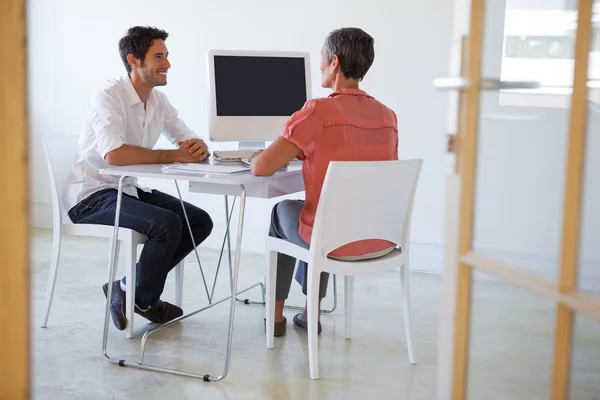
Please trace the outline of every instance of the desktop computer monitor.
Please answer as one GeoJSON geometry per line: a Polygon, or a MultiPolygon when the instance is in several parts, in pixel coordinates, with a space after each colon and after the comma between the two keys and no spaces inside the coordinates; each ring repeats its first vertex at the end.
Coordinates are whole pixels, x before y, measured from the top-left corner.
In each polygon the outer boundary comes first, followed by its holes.
{"type": "Polygon", "coordinates": [[[238,142],[239,148],[258,148],[264,146],[264,142],[275,140],[280,133],[287,119],[295,112],[302,108],[307,99],[311,99],[310,59],[308,53],[304,52],[235,51],[229,50],[211,50],[208,55],[209,99],[209,137],[212,142],[238,142]]]}

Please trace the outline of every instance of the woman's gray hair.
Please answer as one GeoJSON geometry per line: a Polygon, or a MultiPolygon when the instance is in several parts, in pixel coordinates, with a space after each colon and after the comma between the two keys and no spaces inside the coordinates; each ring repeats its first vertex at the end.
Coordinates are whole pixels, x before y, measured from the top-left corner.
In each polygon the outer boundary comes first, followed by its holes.
{"type": "Polygon", "coordinates": [[[339,58],[340,68],[345,77],[359,80],[363,79],[374,61],[374,39],[360,28],[341,28],[331,32],[327,37],[323,48],[329,65],[332,61],[335,55],[339,58]]]}

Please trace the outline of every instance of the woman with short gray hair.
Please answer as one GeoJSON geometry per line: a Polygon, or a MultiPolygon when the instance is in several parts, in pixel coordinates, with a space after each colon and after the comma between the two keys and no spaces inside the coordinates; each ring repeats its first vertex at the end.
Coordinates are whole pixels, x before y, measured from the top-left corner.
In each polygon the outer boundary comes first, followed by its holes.
{"type": "MultiPolygon", "coordinates": [[[[333,31],[327,36],[321,52],[321,85],[334,91],[326,98],[311,99],[287,121],[280,136],[266,150],[257,152],[251,159],[251,169],[254,175],[261,176],[272,175],[296,157],[303,161],[302,167],[305,189],[305,200],[285,200],[275,205],[272,211],[269,235],[288,241],[308,249],[311,238],[317,205],[329,163],[333,160],[366,161],[398,159],[398,133],[396,113],[359,88],[359,82],[363,80],[374,61],[374,39],[360,28],[341,28],[333,31]]],[[[275,336],[285,335],[287,321],[283,313],[294,273],[295,259],[285,254],[278,254],[275,315],[275,336]]],[[[330,257],[345,260],[355,260],[379,257],[393,250],[396,244],[384,240],[370,239],[347,244],[331,252],[330,257]]],[[[307,271],[305,263],[301,261],[296,272],[296,280],[301,284],[305,296],[307,271]]],[[[320,278],[319,307],[326,293],[329,273],[322,273],[320,278]]],[[[305,329],[307,325],[306,309],[293,317],[294,324],[305,329]]],[[[322,328],[320,321],[317,328],[320,335],[322,328]]],[[[348,192],[361,189],[349,187],[348,192]]]]}

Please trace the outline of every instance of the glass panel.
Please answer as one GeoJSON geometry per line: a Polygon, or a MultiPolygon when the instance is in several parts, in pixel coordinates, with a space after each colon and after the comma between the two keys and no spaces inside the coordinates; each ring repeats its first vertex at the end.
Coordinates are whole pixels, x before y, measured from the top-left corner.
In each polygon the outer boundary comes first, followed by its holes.
{"type": "Polygon", "coordinates": [[[582,316],[577,316],[575,320],[575,329],[574,334],[571,372],[570,399],[595,399],[600,398],[600,322],[591,320],[582,316]]]}
{"type": "Polygon", "coordinates": [[[579,260],[579,288],[583,291],[593,291],[600,292],[600,232],[600,180],[600,37],[600,4],[598,4],[592,17],[594,28],[592,35],[591,51],[589,55],[588,76],[588,116],[584,171],[579,260]]]}
{"type": "Polygon", "coordinates": [[[476,273],[473,289],[469,357],[468,399],[505,400],[537,399],[544,400],[548,399],[550,395],[554,340],[555,307],[552,301],[536,296],[518,287],[494,280],[491,276],[476,273]]]}
{"type": "Polygon", "coordinates": [[[483,56],[482,76],[486,78],[501,78],[506,81],[538,81],[542,85],[540,89],[490,91],[481,93],[474,217],[474,250],[551,280],[557,280],[559,272],[566,158],[573,65],[573,20],[576,11],[565,11],[563,1],[508,0],[487,2],[483,56]]]}

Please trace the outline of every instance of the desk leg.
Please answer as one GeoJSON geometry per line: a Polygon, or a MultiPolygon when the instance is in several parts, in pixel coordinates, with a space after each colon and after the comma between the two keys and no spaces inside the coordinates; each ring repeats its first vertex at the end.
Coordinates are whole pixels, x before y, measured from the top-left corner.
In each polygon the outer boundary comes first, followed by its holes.
{"type": "Polygon", "coordinates": [[[103,354],[108,361],[113,362],[108,355],[107,350],[108,332],[109,326],[111,298],[112,294],[112,283],[115,279],[116,271],[115,264],[116,266],[117,251],[119,227],[119,223],[122,195],[123,183],[127,176],[122,176],[119,181],[114,226],[111,249],[109,260],[108,287],[107,298],[105,309],[105,316],[102,348],[103,354]]]}
{"type": "MultiPolygon", "coordinates": [[[[200,309],[147,331],[142,338],[142,347],[141,351],[140,362],[135,366],[139,368],[140,366],[157,371],[174,373],[178,375],[201,378],[206,382],[213,381],[219,381],[225,378],[229,369],[235,310],[238,281],[244,218],[245,214],[246,190],[242,185],[241,189],[237,235],[234,264],[232,270],[231,295],[200,309]],[[227,339],[227,346],[224,370],[221,375],[215,377],[208,374],[202,375],[167,369],[143,364],[143,359],[147,340],[150,335],[209,308],[211,308],[230,299],[229,323],[229,327],[227,339]]],[[[258,286],[258,284],[241,291],[240,293],[247,291],[254,287],[258,286]]]]}
{"type": "MultiPolygon", "coordinates": [[[[230,234],[230,226],[235,203],[235,197],[230,211],[228,205],[228,199],[225,195],[226,213],[226,231],[224,235],[221,247],[218,261],[210,297],[213,297],[223,258],[223,254],[225,250],[225,246],[227,243],[228,253],[229,268],[230,288],[233,284],[232,266],[230,234]]],[[[262,286],[262,288],[264,293],[264,283],[259,283],[250,287],[262,286]]],[[[236,300],[238,300],[236,296],[236,300]]]]}
{"type": "MultiPolygon", "coordinates": [[[[225,198],[225,213],[227,220],[227,229],[225,235],[227,239],[227,243],[229,260],[230,275],[231,277],[231,250],[229,238],[229,222],[231,215],[229,212],[228,200],[228,196],[224,196],[225,198]]],[[[265,305],[265,287],[264,283],[260,283],[261,287],[262,301],[254,301],[247,298],[242,300],[241,300],[236,297],[236,300],[243,303],[247,305],[265,305]]],[[[334,295],[332,308],[328,309],[321,309],[321,313],[332,313],[337,307],[337,283],[336,276],[334,273],[333,278],[333,291],[334,295]]],[[[285,308],[290,309],[303,310],[305,306],[285,305],[285,308]]],[[[223,246],[221,250],[221,256],[223,252],[223,246]]],[[[221,257],[219,260],[219,265],[220,263],[221,257]]],[[[297,260],[296,265],[297,266],[297,260]]]]}
{"type": "MultiPolygon", "coordinates": [[[[326,314],[331,313],[336,310],[337,306],[337,283],[336,276],[337,275],[333,274],[333,294],[334,294],[332,307],[329,309],[321,309],[321,312],[326,314]]],[[[240,300],[236,298],[238,301],[248,305],[265,305],[264,294],[264,284],[262,283],[259,285],[263,286],[263,302],[255,301],[251,300],[247,298],[243,300],[240,300]]],[[[284,308],[289,309],[300,310],[304,310],[304,306],[289,305],[285,305],[284,308]]]]}
{"type": "MultiPolygon", "coordinates": [[[[224,242],[222,245],[219,260],[219,265],[220,265],[222,257],[224,251],[225,241],[227,245],[227,252],[229,267],[230,283],[232,283],[232,260],[231,253],[230,230],[230,222],[232,217],[233,209],[235,202],[235,197],[230,211],[229,206],[228,196],[226,195],[224,196],[225,206],[226,230],[224,238],[224,242]]],[[[265,286],[263,282],[260,282],[252,287],[261,286],[262,303],[259,304],[265,304],[265,286]]],[[[250,300],[246,299],[241,301],[237,296],[236,301],[245,303],[246,304],[251,304],[250,300]]]]}
{"type": "Polygon", "coordinates": [[[195,241],[189,220],[187,214],[182,196],[180,190],[179,186],[176,180],[174,181],[180,201],[182,209],[188,229],[193,246],[195,255],[198,263],[209,304],[212,302],[212,294],[209,294],[208,288],[206,280],[200,259],[195,241]]]}
{"type": "MultiPolygon", "coordinates": [[[[227,251],[229,267],[230,278],[230,282],[232,282],[232,261],[231,252],[230,229],[230,225],[231,215],[229,211],[228,195],[224,195],[225,205],[226,228],[226,233],[225,233],[227,244],[227,251]]],[[[232,204],[232,210],[233,212],[233,207],[235,203],[235,198],[234,200],[234,204],[232,204]]],[[[264,285],[263,287],[263,293],[264,291],[264,285]]]]}
{"type": "MultiPolygon", "coordinates": [[[[113,359],[108,355],[107,348],[109,322],[110,302],[106,303],[102,352],[108,362],[124,367],[133,367],[139,369],[201,379],[206,382],[219,381],[225,378],[229,370],[232,343],[236,301],[234,297],[261,284],[254,285],[238,292],[238,281],[244,218],[245,213],[246,191],[244,187],[240,186],[241,191],[240,198],[238,227],[234,262],[232,266],[231,285],[231,295],[216,302],[209,301],[209,305],[169,322],[151,329],[144,334],[141,343],[141,352],[139,362],[130,362],[123,359],[113,359]],[[230,299],[229,316],[229,325],[226,348],[225,364],[222,373],[217,376],[159,367],[142,363],[147,340],[152,333],[159,331],[193,315],[222,303],[230,299]]],[[[123,180],[127,177],[123,176],[119,182],[112,247],[109,263],[109,283],[115,279],[116,249],[118,238],[119,217],[121,205],[123,180]]],[[[109,285],[108,292],[109,299],[112,293],[112,285],[109,285]]]]}

